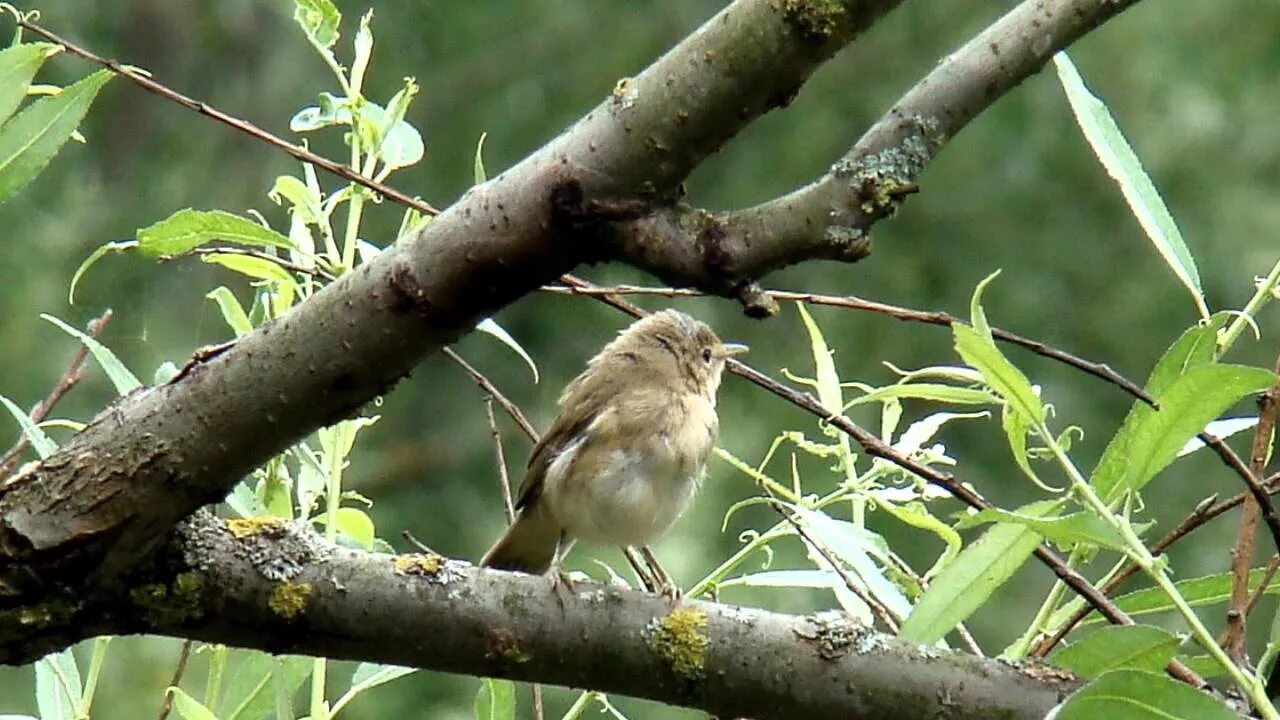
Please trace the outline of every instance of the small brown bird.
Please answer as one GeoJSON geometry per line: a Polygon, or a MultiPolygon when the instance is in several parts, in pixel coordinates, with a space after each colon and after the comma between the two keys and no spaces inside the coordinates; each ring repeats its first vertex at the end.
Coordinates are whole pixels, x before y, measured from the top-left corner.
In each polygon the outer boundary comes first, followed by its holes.
{"type": "Polygon", "coordinates": [[[560,414],[534,448],[518,493],[516,520],[481,560],[481,566],[538,574],[559,563],[577,538],[593,544],[645,546],[664,533],[687,506],[704,473],[706,459],[715,442],[718,430],[716,395],[727,358],[746,351],[746,346],[722,343],[709,326],[679,311],[665,310],[634,322],[590,360],[585,370],[566,387],[559,400],[560,414]]]}

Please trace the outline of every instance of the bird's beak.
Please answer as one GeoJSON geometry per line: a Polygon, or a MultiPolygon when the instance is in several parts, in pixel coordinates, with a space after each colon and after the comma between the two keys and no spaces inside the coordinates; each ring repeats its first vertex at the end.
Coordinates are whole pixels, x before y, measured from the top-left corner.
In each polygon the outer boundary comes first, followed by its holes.
{"type": "Polygon", "coordinates": [[[720,345],[718,351],[718,355],[723,358],[727,358],[746,353],[750,350],[747,345],[735,343],[725,343],[720,345]]]}

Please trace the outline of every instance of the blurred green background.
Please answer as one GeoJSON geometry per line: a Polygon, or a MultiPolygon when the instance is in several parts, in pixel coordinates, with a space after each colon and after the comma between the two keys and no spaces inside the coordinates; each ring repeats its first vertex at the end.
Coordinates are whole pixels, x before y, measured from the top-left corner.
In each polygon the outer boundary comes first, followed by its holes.
{"type": "MultiPolygon", "coordinates": [[[[875,231],[875,254],[859,266],[809,263],[769,278],[769,286],[842,294],[964,314],[973,285],[997,267],[1005,271],[986,297],[992,322],[1098,360],[1140,381],[1166,345],[1195,318],[1193,304],[1155,253],[1079,134],[1051,71],[1029,79],[961,133],[920,180],[924,191],[875,231]]],[[[88,145],[69,144],[38,181],[0,208],[5,257],[0,266],[0,392],[27,407],[46,394],[75,345],[37,314],[49,312],[80,325],[109,306],[117,314],[103,338],[140,377],[230,334],[204,292],[220,283],[244,290],[241,279],[193,261],[158,266],[137,257],[110,257],[91,270],[68,307],[67,281],[88,252],[185,207],[259,210],[280,229],[287,219],[265,196],[277,174],[298,172],[293,159],[118,80],[108,85],[83,126],[88,145]]],[[[493,0],[484,3],[367,0],[339,3],[346,16],[339,57],[347,58],[356,17],[373,6],[376,47],[366,94],[383,103],[409,74],[424,88],[408,117],[427,139],[426,162],[394,176],[394,184],[443,208],[470,184],[475,141],[487,131],[486,160],[491,176],[541,145],[722,6],[707,0],[493,0]]],[[[1280,47],[1274,43],[1280,4],[1249,1],[1247,23],[1216,0],[1184,0],[1176,6],[1144,2],[1077,45],[1072,54],[1094,91],[1107,101],[1172,208],[1196,257],[1213,308],[1239,307],[1275,259],[1280,206],[1273,191],[1280,151],[1280,47]]],[[[46,26],[109,57],[147,68],[162,82],[287,137],[288,118],[323,90],[336,91],[331,76],[291,22],[291,1],[40,0],[46,26]]],[[[944,4],[915,1],[896,11],[814,77],[791,106],[756,123],[696,172],[688,184],[693,203],[732,208],[775,196],[822,173],[895,98],[947,53],[1014,3],[971,0],[944,4]]],[[[348,478],[371,499],[380,535],[398,545],[404,528],[445,554],[475,560],[504,525],[481,395],[457,367],[436,356],[383,400],[380,423],[361,435],[348,478]]],[[[550,422],[559,389],[627,319],[591,300],[536,294],[503,311],[497,318],[535,357],[543,376],[536,386],[521,361],[487,336],[467,336],[456,347],[526,409],[539,428],[550,422]]],[[[956,362],[947,331],[861,314],[817,308],[842,378],[880,384],[895,378],[881,360],[905,367],[956,362]]],[[[752,482],[715,460],[704,493],[656,552],[686,585],[736,549],[741,531],[768,527],[776,518],[760,508],[738,512],[721,532],[726,507],[754,493],[752,482]]],[[[1117,389],[1020,351],[1010,351],[1057,409],[1057,421],[1086,429],[1074,452],[1090,468],[1130,403],[1117,389]]],[[[127,638],[115,642],[93,717],[109,720],[154,716],[178,651],[177,640],[127,638]]],[[[752,345],[751,362],[769,372],[813,373],[804,330],[793,307],[767,322],[749,321],[727,300],[647,301],[650,309],[673,303],[713,323],[724,337],[752,345]]],[[[345,711],[352,718],[468,718],[476,680],[424,672],[372,691],[345,711]]],[[[817,430],[810,418],[739,380],[728,379],[722,391],[722,444],[753,463],[782,429],[817,430]]],[[[965,478],[1006,507],[1033,497],[1012,464],[996,422],[954,424],[942,436],[965,478]]],[[[1051,576],[1032,563],[970,625],[985,648],[995,653],[1029,620],[1051,576]]],[[[1155,517],[1168,523],[1209,493],[1236,491],[1228,473],[1208,458],[1193,456],[1163,475],[1155,517]]],[[[1219,521],[1173,555],[1181,577],[1225,570],[1232,524],[1219,521]]],[[[730,590],[722,599],[788,612],[835,605],[826,593],[730,590]]],[[[34,712],[31,668],[0,668],[0,712],[34,712]]],[[[97,370],[61,404],[56,415],[87,420],[112,394],[97,370]]],[[[922,570],[935,558],[940,543],[875,518],[875,526],[922,570]]],[[[395,207],[370,212],[363,236],[384,245],[400,220],[395,207]]],[[[91,70],[75,58],[55,58],[40,79],[64,85],[91,70]]],[[[1230,359],[1270,367],[1275,343],[1244,340],[1230,359]]],[[[617,698],[631,717],[692,717],[697,715],[617,698]]],[[[611,265],[582,272],[599,282],[645,282],[639,273],[611,265]]],[[[835,482],[824,462],[803,462],[807,488],[820,492],[835,482]]],[[[529,446],[509,424],[503,424],[509,461],[517,473],[529,446]]],[[[616,550],[576,551],[575,566],[591,570],[591,555],[617,562],[616,550]]],[[[343,157],[336,133],[312,142],[326,155],[343,157]]],[[[552,689],[550,717],[577,695],[552,689]]],[[[188,675],[198,690],[205,671],[198,655],[188,675]]],[[[796,566],[803,554],[782,552],[775,565],[796,566]]],[[[909,405],[907,421],[933,410],[909,405]]],[[[785,478],[786,455],[772,468],[785,478]]]]}

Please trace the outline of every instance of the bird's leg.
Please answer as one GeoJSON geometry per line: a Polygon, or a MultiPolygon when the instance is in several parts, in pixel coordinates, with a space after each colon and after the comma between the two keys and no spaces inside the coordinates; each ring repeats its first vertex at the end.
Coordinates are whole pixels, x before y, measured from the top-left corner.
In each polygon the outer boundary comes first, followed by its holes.
{"type": "Polygon", "coordinates": [[[622,549],[625,556],[635,572],[637,577],[646,590],[652,593],[659,593],[660,585],[654,577],[654,573],[646,560],[638,553],[634,547],[628,546],[623,546],[622,549]]]}
{"type": "Polygon", "coordinates": [[[673,602],[678,601],[682,595],[682,591],[663,568],[648,546],[642,546],[640,551],[653,576],[659,592],[662,596],[673,602]]]}
{"type": "Polygon", "coordinates": [[[563,561],[576,541],[572,539],[567,538],[562,534],[557,546],[557,550],[552,562],[550,575],[552,582],[552,586],[562,610],[564,609],[565,595],[576,592],[573,580],[563,568],[563,561]]]}

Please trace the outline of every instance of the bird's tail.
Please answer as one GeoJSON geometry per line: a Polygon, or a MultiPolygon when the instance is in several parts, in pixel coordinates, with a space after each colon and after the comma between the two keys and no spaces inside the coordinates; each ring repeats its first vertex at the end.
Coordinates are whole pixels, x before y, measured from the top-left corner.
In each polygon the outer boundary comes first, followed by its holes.
{"type": "Polygon", "coordinates": [[[536,574],[545,573],[551,566],[556,554],[561,537],[560,528],[548,511],[535,503],[522,509],[514,522],[488,551],[480,562],[480,566],[536,574]]]}

